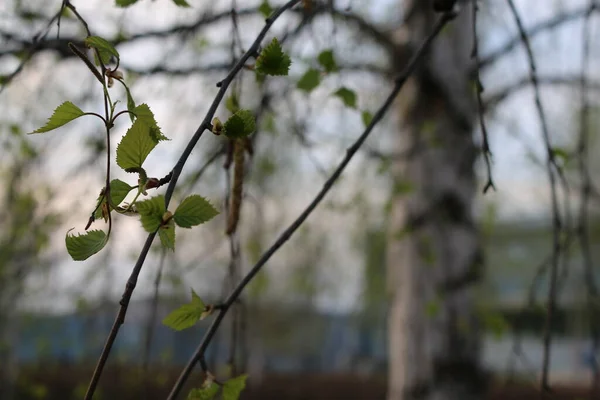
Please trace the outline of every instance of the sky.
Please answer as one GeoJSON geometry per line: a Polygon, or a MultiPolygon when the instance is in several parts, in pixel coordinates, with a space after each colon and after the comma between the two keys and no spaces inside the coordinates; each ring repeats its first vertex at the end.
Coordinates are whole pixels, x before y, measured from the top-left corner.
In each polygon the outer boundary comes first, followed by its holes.
{"type": "MultiPolygon", "coordinates": [[[[537,157],[543,157],[541,134],[531,89],[526,88],[511,96],[488,120],[494,162],[493,173],[498,191],[479,198],[478,207],[480,214],[490,202],[497,205],[500,218],[509,221],[544,217],[549,201],[546,173],[532,163],[528,154],[530,148],[537,157]]],[[[309,126],[309,134],[320,146],[311,155],[300,147],[305,173],[294,186],[279,193],[290,211],[284,215],[270,210],[272,233],[268,242],[289,223],[312,198],[324,180],[315,164],[330,170],[342,158],[344,147],[360,133],[360,115],[333,103],[327,94],[338,82],[333,80],[325,83],[310,97],[313,108],[326,111],[318,115],[316,126],[309,126]]],[[[176,156],[200,121],[200,117],[215,94],[214,78],[175,79],[168,83],[158,77],[143,78],[134,86],[135,96],[148,100],[163,130],[173,141],[158,147],[148,160],[148,164],[164,166],[156,175],[166,175],[176,156]],[[164,96],[165,89],[182,95],[177,109],[173,110],[172,98],[164,96]],[[199,93],[188,89],[194,84],[201,88],[199,93]]],[[[95,170],[72,174],[80,160],[64,154],[77,154],[86,141],[102,132],[96,121],[81,119],[68,128],[44,137],[31,138],[40,146],[55,146],[54,158],[50,159],[48,172],[53,180],[68,186],[68,195],[56,198],[53,205],[59,209],[82,210],[71,215],[55,237],[55,252],[64,252],[64,232],[74,226],[80,231],[90,206],[96,199],[103,180],[95,170]]],[[[88,85],[87,72],[74,60],[66,65],[52,66],[52,57],[38,57],[0,98],[0,103],[15,120],[27,120],[28,111],[42,122],[42,111],[31,109],[38,104],[57,104],[73,96],[88,85]]],[[[109,259],[112,273],[100,278],[88,278],[101,257],[79,264],[66,259],[49,279],[31,283],[43,286],[49,282],[58,294],[66,286],[79,293],[99,295],[107,290],[114,296],[120,295],[131,266],[144,238],[137,221],[133,219],[117,223],[109,259]]],[[[167,0],[146,1],[124,11],[97,1],[74,2],[79,12],[93,21],[91,28],[99,35],[113,36],[117,31],[113,21],[127,21],[126,32],[165,28],[174,23],[193,20],[203,1],[189,0],[195,10],[181,10],[167,0]]],[[[327,275],[344,277],[340,287],[325,292],[317,302],[320,307],[339,310],[353,309],[359,297],[362,261],[353,255],[353,245],[346,239],[334,239],[337,227],[350,223],[361,224],[360,219],[320,211],[311,217],[311,222],[328,221],[319,230],[329,235],[329,264],[340,264],[327,275]]],[[[581,23],[574,22],[532,41],[541,74],[561,74],[579,71],[580,47],[573,44],[581,34],[581,23]]],[[[517,30],[503,2],[492,1],[483,10],[486,30],[482,43],[482,54],[499,47],[517,30]]],[[[544,105],[550,117],[553,134],[558,138],[568,136],[573,127],[569,118],[576,97],[565,90],[544,89],[544,105]]],[[[496,64],[482,76],[487,93],[493,93],[528,73],[522,49],[518,49],[496,64]]],[[[144,41],[120,48],[123,64],[141,68],[163,60],[163,49],[175,60],[179,50],[175,43],[144,41]]],[[[354,194],[354,186],[364,184],[366,177],[373,176],[372,204],[380,208],[385,201],[385,181],[376,181],[375,174],[356,159],[350,166],[340,187],[331,194],[333,201],[343,201],[354,194]]],[[[529,0],[521,0],[516,2],[527,27],[548,18],[558,10],[579,8],[585,1],[545,1],[543,6],[529,0]]],[[[352,8],[387,27],[399,20],[395,1],[369,1],[347,0],[338,3],[352,8]]],[[[375,110],[388,88],[378,79],[366,77],[362,82],[349,82],[360,94],[360,105],[375,110]]],[[[145,269],[135,296],[149,295],[157,262],[150,261],[145,269]]],[[[268,265],[275,277],[284,273],[273,266],[285,264],[297,243],[292,241],[282,254],[275,257],[268,265]]],[[[386,120],[368,144],[385,148],[389,141],[384,132],[393,127],[393,120],[386,120]]],[[[215,29],[202,34],[211,44],[228,41],[227,32],[215,29]]],[[[198,188],[217,204],[221,197],[220,187],[206,184],[198,188]]],[[[0,3],[0,27],[11,26],[9,2],[0,3]]],[[[340,48],[351,49],[342,33],[318,40],[329,41],[340,48]]],[[[205,270],[216,276],[220,275],[210,258],[198,265],[197,275],[205,270]]],[[[71,296],[55,301],[54,309],[67,309],[72,302],[71,296]]],[[[291,70],[292,80],[304,71],[303,60],[298,60],[291,70]]],[[[221,56],[223,52],[206,50],[197,62],[221,56]]],[[[258,21],[247,26],[248,37],[253,37],[261,26],[258,21]]],[[[597,56],[589,75],[600,81],[597,56]]],[[[311,53],[311,45],[295,46],[305,58],[311,53]]],[[[217,259],[226,257],[226,246],[217,246],[217,259]]],[[[117,137],[125,132],[127,125],[123,122],[115,127],[117,137]]],[[[198,146],[209,146],[213,138],[203,138],[198,146]]],[[[30,302],[44,308],[43,296],[30,302]]],[[[101,104],[89,100],[88,105],[101,111],[101,104]]],[[[126,174],[115,171],[114,177],[126,179],[126,174]]],[[[284,20],[275,26],[275,31],[285,28],[284,20]]],[[[477,171],[484,177],[484,165],[480,163],[477,171]]],[[[64,23],[64,33],[74,30],[64,23]]],[[[29,119],[30,128],[36,128],[34,119],[29,119]]],[[[325,22],[321,29],[329,29],[325,22]]]]}

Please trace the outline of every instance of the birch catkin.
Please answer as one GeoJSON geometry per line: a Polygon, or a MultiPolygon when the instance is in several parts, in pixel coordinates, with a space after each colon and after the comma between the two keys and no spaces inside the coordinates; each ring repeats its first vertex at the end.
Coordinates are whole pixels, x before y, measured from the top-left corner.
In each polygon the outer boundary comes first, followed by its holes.
{"type": "Polygon", "coordinates": [[[244,168],[244,156],[245,148],[244,141],[239,139],[234,141],[234,153],[233,157],[234,161],[234,172],[230,206],[226,234],[230,235],[235,232],[240,216],[240,212],[242,199],[244,168]]]}

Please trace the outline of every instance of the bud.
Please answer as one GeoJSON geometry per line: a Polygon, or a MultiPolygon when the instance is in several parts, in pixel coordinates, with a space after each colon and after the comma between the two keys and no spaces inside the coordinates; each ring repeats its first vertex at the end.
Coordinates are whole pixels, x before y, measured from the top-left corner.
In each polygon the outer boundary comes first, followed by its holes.
{"type": "Polygon", "coordinates": [[[216,135],[221,135],[223,131],[223,125],[219,118],[215,117],[212,122],[213,127],[212,128],[212,133],[216,135]]]}
{"type": "Polygon", "coordinates": [[[159,179],[155,178],[148,178],[148,179],[145,186],[146,191],[148,189],[156,188],[160,186],[160,182],[159,179]]]}
{"type": "Polygon", "coordinates": [[[173,215],[171,212],[167,210],[163,215],[162,218],[162,225],[165,226],[166,226],[171,219],[172,219],[173,215]]]}

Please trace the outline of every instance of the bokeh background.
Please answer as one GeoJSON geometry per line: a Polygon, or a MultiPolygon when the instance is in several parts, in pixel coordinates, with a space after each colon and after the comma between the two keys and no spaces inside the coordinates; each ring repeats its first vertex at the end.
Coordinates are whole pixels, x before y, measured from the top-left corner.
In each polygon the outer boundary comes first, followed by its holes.
{"type": "MultiPolygon", "coordinates": [[[[80,399],[114,318],[128,276],[146,237],[137,218],[117,216],[109,246],[83,263],[69,259],[63,237],[70,228],[82,232],[104,181],[105,143],[102,123],[87,117],[44,135],[25,135],[43,124],[55,107],[68,99],[85,110],[103,112],[102,93],[93,76],[64,46],[67,39],[83,39],[86,33],[68,10],[61,17],[59,37],[56,23],[47,23],[61,7],[61,1],[3,0],[0,6],[0,222],[0,369],[3,375],[1,399],[80,399]]],[[[388,366],[386,274],[390,208],[395,195],[411,188],[394,186],[391,167],[403,157],[394,145],[400,122],[402,94],[324,202],[255,279],[209,349],[206,360],[214,371],[224,377],[234,368],[249,374],[246,399],[385,399],[388,366]]],[[[404,16],[402,0],[339,0],[309,18],[301,10],[288,13],[275,24],[270,35],[285,38],[284,47],[293,59],[289,76],[258,82],[253,71],[243,71],[234,85],[243,107],[256,111],[258,124],[253,158],[248,163],[239,242],[241,272],[246,271],[311,200],[364,127],[360,110],[376,111],[392,85],[394,61],[384,43],[365,33],[363,22],[385,34],[391,44],[398,40],[404,16]],[[341,71],[327,76],[310,94],[295,85],[323,49],[333,49],[341,71]],[[358,109],[350,109],[331,93],[343,84],[358,93],[358,109]]],[[[482,158],[475,166],[481,181],[473,210],[484,249],[485,271],[476,288],[477,307],[483,328],[482,364],[491,377],[490,398],[531,398],[541,371],[548,276],[542,266],[552,252],[552,222],[543,144],[525,54],[520,46],[504,48],[518,34],[508,7],[504,1],[482,1],[478,34],[481,57],[502,53],[482,71],[496,191],[480,194],[487,174],[482,158]]],[[[218,91],[215,85],[262,28],[261,2],[240,0],[208,1],[190,0],[191,8],[179,8],[167,0],[142,1],[124,10],[109,2],[92,0],[72,2],[95,34],[118,41],[122,69],[136,102],[149,104],[169,142],[162,142],[146,161],[151,176],[167,175],[218,91]],[[231,8],[238,10],[233,22],[231,8]]],[[[207,302],[219,303],[228,292],[231,255],[223,215],[196,229],[178,231],[176,252],[164,251],[157,240],[147,260],[98,393],[98,398],[163,398],[198,343],[209,321],[177,333],[160,323],[169,312],[189,300],[191,287],[207,302]]],[[[525,28],[539,28],[531,37],[551,132],[572,191],[560,193],[566,210],[576,215],[581,184],[575,159],[581,107],[578,83],[582,73],[587,77],[590,129],[588,168],[595,184],[598,161],[598,91],[600,87],[598,9],[586,17],[587,0],[518,1],[525,28]],[[589,65],[582,70],[583,24],[589,24],[589,65]]],[[[560,268],[559,308],[554,316],[551,379],[570,398],[587,396],[598,352],[589,330],[590,314],[580,247],[572,239],[560,268]]],[[[190,192],[202,194],[222,209],[228,192],[221,138],[205,133],[188,162],[175,195],[176,202],[190,192]]],[[[590,199],[589,227],[593,260],[600,257],[596,191],[590,199]]],[[[113,130],[114,139],[124,134],[129,123],[122,117],[113,130]]],[[[112,96],[125,102],[125,92],[116,84],[112,96]]],[[[114,169],[114,177],[130,182],[133,176],[114,169]]],[[[434,317],[439,306],[431,302],[426,309],[434,317]]],[[[202,382],[200,370],[189,384],[197,386],[202,382]]],[[[228,112],[221,106],[216,115],[225,120],[228,112]]],[[[475,143],[481,143],[481,131],[474,129],[475,143]]]]}

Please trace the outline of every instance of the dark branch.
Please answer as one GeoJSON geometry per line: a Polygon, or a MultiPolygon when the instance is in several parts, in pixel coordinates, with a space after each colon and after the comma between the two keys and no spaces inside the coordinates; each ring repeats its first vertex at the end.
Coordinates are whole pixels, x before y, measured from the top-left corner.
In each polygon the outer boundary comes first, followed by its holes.
{"type": "MultiPolygon", "coordinates": [[[[524,28],[525,33],[530,40],[536,35],[553,29],[565,23],[584,17],[594,9],[592,4],[577,9],[559,14],[548,20],[539,23],[527,29],[524,28]]],[[[517,47],[521,42],[521,34],[519,33],[512,37],[498,49],[493,51],[489,54],[481,57],[480,64],[480,68],[485,68],[489,66],[517,47]]]]}

